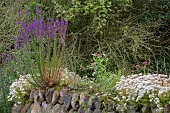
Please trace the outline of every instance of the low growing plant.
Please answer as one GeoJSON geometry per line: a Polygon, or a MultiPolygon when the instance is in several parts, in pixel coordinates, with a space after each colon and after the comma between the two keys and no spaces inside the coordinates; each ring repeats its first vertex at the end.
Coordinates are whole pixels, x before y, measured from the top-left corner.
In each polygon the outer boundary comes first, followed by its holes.
{"type": "Polygon", "coordinates": [[[158,109],[159,107],[159,112],[163,113],[162,112],[163,108],[163,104],[170,103],[170,90],[169,86],[170,86],[168,77],[167,75],[155,74],[141,75],[143,74],[137,74],[135,75],[134,75],[126,77],[122,76],[120,82],[119,81],[116,85],[116,90],[118,94],[115,98],[116,102],[120,105],[123,105],[124,109],[126,109],[128,104],[130,103],[130,104],[138,106],[138,105],[147,106],[155,105],[158,109]]]}
{"type": "MultiPolygon", "coordinates": [[[[9,92],[8,101],[10,101],[14,102],[18,104],[23,104],[25,102],[26,98],[27,95],[28,97],[31,91],[32,88],[33,90],[34,86],[30,83],[32,83],[36,82],[32,79],[32,75],[28,74],[26,75],[20,75],[19,79],[14,81],[11,85],[9,89],[9,92]]],[[[37,76],[39,76],[38,74],[37,76]]]]}

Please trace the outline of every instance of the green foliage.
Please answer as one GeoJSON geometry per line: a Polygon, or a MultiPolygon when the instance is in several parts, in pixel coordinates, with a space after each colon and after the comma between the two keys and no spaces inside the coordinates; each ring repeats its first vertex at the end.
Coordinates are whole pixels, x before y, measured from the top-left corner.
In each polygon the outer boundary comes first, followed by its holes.
{"type": "Polygon", "coordinates": [[[8,98],[7,98],[9,95],[9,86],[13,83],[16,78],[17,80],[17,74],[16,76],[15,69],[16,69],[14,65],[13,66],[13,62],[12,61],[10,65],[5,65],[5,66],[4,68],[1,64],[0,67],[0,112],[3,113],[10,113],[10,111],[12,104],[11,102],[8,102],[8,98]]]}
{"type": "Polygon", "coordinates": [[[3,78],[5,77],[1,75],[0,80],[0,112],[3,113],[10,113],[10,109],[11,107],[10,103],[7,101],[8,91],[8,86],[5,85],[8,85],[7,82],[8,81],[3,78]]]}
{"type": "Polygon", "coordinates": [[[93,54],[93,60],[94,62],[89,66],[87,67],[93,70],[92,76],[94,76],[97,80],[98,81],[104,80],[105,78],[110,76],[113,74],[108,71],[106,66],[108,65],[108,59],[106,55],[104,53],[103,55],[97,54],[93,54]]]}
{"type": "Polygon", "coordinates": [[[55,7],[57,14],[58,17],[61,17],[67,20],[69,20],[75,22],[76,22],[77,19],[76,18],[81,15],[87,17],[93,18],[94,25],[96,23],[97,23],[94,28],[95,29],[98,31],[99,30],[104,26],[106,25],[106,22],[109,16],[109,14],[111,11],[111,2],[109,1],[95,1],[91,0],[83,1],[76,0],[74,1],[69,5],[63,5],[65,6],[58,4],[56,4],[55,7]]]}
{"type": "Polygon", "coordinates": [[[89,83],[90,86],[91,84],[93,88],[97,88],[97,90],[102,92],[104,91],[105,93],[105,91],[110,93],[110,91],[113,91],[114,87],[116,84],[120,79],[122,72],[121,74],[121,70],[117,71],[119,72],[115,74],[109,70],[108,69],[109,63],[108,65],[109,60],[107,56],[104,53],[103,55],[99,54],[93,54],[93,63],[89,66],[86,67],[90,69],[94,72],[92,72],[92,76],[95,78],[94,82],[89,83]],[[106,85],[103,85],[104,84],[106,85]]]}
{"type": "Polygon", "coordinates": [[[142,18],[145,22],[149,22],[153,21],[152,22],[156,21],[163,22],[163,23],[166,22],[167,24],[169,17],[170,19],[170,10],[169,12],[170,4],[169,6],[170,2],[169,0],[144,0],[143,2],[139,0],[134,0],[133,3],[135,8],[139,8],[136,10],[139,11],[138,14],[141,13],[142,13],[142,17],[141,20],[142,18]]]}
{"type": "Polygon", "coordinates": [[[135,16],[137,16],[136,20],[139,22],[146,23],[150,26],[151,26],[150,30],[153,31],[154,31],[154,38],[151,40],[155,40],[155,42],[151,41],[150,40],[149,44],[153,44],[155,46],[152,46],[153,49],[151,57],[152,61],[151,62],[152,71],[156,71],[160,73],[170,73],[169,70],[170,62],[169,58],[170,56],[169,52],[170,54],[170,41],[168,40],[170,35],[168,34],[169,30],[168,26],[170,25],[169,17],[170,19],[170,9],[169,11],[170,5],[170,1],[168,0],[133,0],[133,9],[130,11],[133,12],[135,16]]]}
{"type": "MultiPolygon", "coordinates": [[[[33,19],[34,18],[39,16],[36,14],[36,7],[37,5],[40,9],[42,6],[42,4],[39,4],[35,2],[31,2],[28,4],[26,4],[26,8],[29,13],[28,17],[29,15],[29,19],[33,19]]],[[[43,13],[45,12],[40,12],[43,13]]]]}

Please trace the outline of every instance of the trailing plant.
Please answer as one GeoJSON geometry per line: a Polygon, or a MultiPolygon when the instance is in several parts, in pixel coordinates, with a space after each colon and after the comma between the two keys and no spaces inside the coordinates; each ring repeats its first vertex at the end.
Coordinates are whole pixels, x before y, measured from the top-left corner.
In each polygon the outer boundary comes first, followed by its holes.
{"type": "Polygon", "coordinates": [[[137,75],[127,76],[129,77],[122,76],[120,82],[119,81],[116,85],[116,90],[118,94],[115,98],[115,99],[118,104],[123,105],[126,110],[127,108],[127,104],[129,103],[134,105],[137,106],[139,105],[148,106],[154,105],[159,108],[159,112],[162,112],[163,108],[163,104],[170,103],[169,95],[170,97],[170,91],[169,87],[170,85],[168,82],[168,75],[156,74],[149,74],[145,75],[139,74],[135,74],[137,75]]]}
{"type": "MultiPolygon", "coordinates": [[[[34,86],[30,83],[34,83],[35,82],[32,78],[33,75],[28,74],[26,75],[20,75],[19,79],[14,81],[11,85],[9,89],[9,93],[8,100],[9,101],[19,104],[24,104],[26,99],[26,97],[28,97],[31,91],[32,88],[33,90],[34,86]]],[[[37,76],[39,76],[38,74],[37,76]]]]}

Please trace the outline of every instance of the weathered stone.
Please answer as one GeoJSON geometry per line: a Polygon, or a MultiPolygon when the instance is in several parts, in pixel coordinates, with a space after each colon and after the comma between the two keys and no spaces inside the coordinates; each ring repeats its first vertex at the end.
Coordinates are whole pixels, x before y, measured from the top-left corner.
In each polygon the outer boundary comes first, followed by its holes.
{"type": "Polygon", "coordinates": [[[25,113],[31,113],[32,107],[33,109],[33,104],[31,104],[30,107],[25,113]]]}
{"type": "Polygon", "coordinates": [[[12,113],[19,113],[21,111],[22,105],[15,104],[12,108],[12,113]]]}
{"type": "Polygon", "coordinates": [[[35,90],[31,90],[30,97],[29,96],[29,101],[32,102],[34,101],[34,96],[35,90]]]}
{"type": "Polygon", "coordinates": [[[72,98],[71,105],[74,110],[76,110],[80,107],[79,102],[79,95],[75,93],[72,95],[72,98]]]}
{"type": "Polygon", "coordinates": [[[136,110],[134,109],[129,109],[131,110],[127,110],[127,113],[136,113],[136,110]]]}
{"type": "Polygon", "coordinates": [[[28,110],[29,112],[29,110],[31,106],[31,102],[28,102],[30,103],[26,103],[23,107],[22,106],[21,113],[26,113],[28,110]]]}
{"type": "Polygon", "coordinates": [[[70,96],[68,95],[64,95],[64,107],[69,111],[71,108],[71,100],[72,100],[70,96]]]}
{"type": "Polygon", "coordinates": [[[31,113],[32,107],[33,109],[33,104],[31,104],[30,107],[25,113],[31,113]]]}
{"type": "Polygon", "coordinates": [[[33,109],[32,107],[31,113],[41,113],[41,109],[40,104],[36,102],[36,103],[33,104],[33,109]]]}
{"type": "Polygon", "coordinates": [[[118,113],[127,113],[124,111],[118,111],[118,113]]]}
{"type": "Polygon", "coordinates": [[[44,95],[45,97],[45,90],[38,90],[39,102],[41,103],[45,100],[44,95]]]}
{"type": "Polygon", "coordinates": [[[54,105],[58,102],[60,95],[59,91],[54,91],[53,94],[52,100],[51,104],[54,105]]]}
{"type": "Polygon", "coordinates": [[[102,113],[102,110],[96,109],[92,112],[95,113],[102,113]]]}
{"type": "Polygon", "coordinates": [[[103,109],[102,108],[102,103],[100,101],[96,101],[98,102],[95,102],[95,108],[99,110],[103,109]]]}
{"type": "Polygon", "coordinates": [[[107,112],[110,113],[116,113],[116,111],[109,111],[111,112],[107,112]]]}
{"type": "Polygon", "coordinates": [[[43,102],[42,103],[42,113],[51,113],[51,110],[52,108],[50,104],[46,104],[46,101],[45,101],[43,102]]]}
{"type": "Polygon", "coordinates": [[[89,107],[85,112],[86,113],[93,113],[93,109],[92,111],[89,107]]]}
{"type": "Polygon", "coordinates": [[[164,113],[170,113],[170,105],[169,104],[165,104],[164,107],[164,113]]]}
{"type": "Polygon", "coordinates": [[[64,105],[62,105],[61,107],[61,111],[60,109],[59,113],[68,113],[67,108],[66,110],[64,105]]]}
{"type": "Polygon", "coordinates": [[[138,106],[133,105],[128,103],[127,106],[127,113],[136,113],[137,107],[138,106]]]}
{"type": "Polygon", "coordinates": [[[85,112],[84,108],[80,107],[77,112],[78,113],[85,113],[85,112]]]}
{"type": "Polygon", "coordinates": [[[68,112],[71,113],[77,113],[77,111],[73,109],[72,109],[68,112]]]}
{"type": "Polygon", "coordinates": [[[79,103],[81,107],[83,103],[84,105],[85,99],[87,102],[87,97],[83,92],[80,94],[80,98],[79,103]]]}
{"type": "Polygon", "coordinates": [[[119,113],[124,113],[125,109],[124,111],[124,106],[122,105],[118,105],[120,104],[116,105],[116,111],[119,111],[119,113]]]}
{"type": "Polygon", "coordinates": [[[109,112],[113,111],[113,104],[109,103],[108,102],[107,111],[109,112]]]}
{"type": "Polygon", "coordinates": [[[70,92],[70,88],[68,87],[63,87],[61,91],[61,94],[64,95],[68,95],[70,92]]]}
{"type": "Polygon", "coordinates": [[[151,108],[146,106],[143,106],[142,109],[142,113],[151,113],[151,108]]]}
{"type": "Polygon", "coordinates": [[[151,108],[151,112],[154,113],[159,113],[159,109],[157,108],[151,108]]]}
{"type": "Polygon", "coordinates": [[[51,113],[61,113],[59,112],[61,108],[61,105],[59,104],[57,104],[52,108],[51,113]]]}
{"type": "Polygon", "coordinates": [[[46,100],[48,104],[51,103],[54,90],[54,88],[50,88],[45,94],[46,100]]]}
{"type": "Polygon", "coordinates": [[[89,99],[89,103],[88,104],[90,109],[93,110],[95,109],[95,102],[98,102],[98,98],[95,94],[93,97],[92,95],[89,99]]]}
{"type": "Polygon", "coordinates": [[[39,100],[39,95],[38,91],[34,91],[33,98],[34,96],[34,103],[38,102],[39,100]]]}
{"type": "Polygon", "coordinates": [[[44,101],[42,103],[42,108],[47,108],[47,103],[48,102],[44,101]]]}
{"type": "Polygon", "coordinates": [[[61,105],[62,104],[64,103],[64,97],[62,96],[61,95],[58,101],[61,105]]]}
{"type": "Polygon", "coordinates": [[[132,110],[137,110],[138,107],[135,105],[128,103],[127,105],[127,109],[132,110]]]}

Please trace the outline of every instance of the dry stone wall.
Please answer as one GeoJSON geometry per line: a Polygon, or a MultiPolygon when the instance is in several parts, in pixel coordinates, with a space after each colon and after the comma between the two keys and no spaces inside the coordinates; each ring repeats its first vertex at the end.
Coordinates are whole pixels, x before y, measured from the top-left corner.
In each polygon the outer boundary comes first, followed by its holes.
{"type": "MultiPolygon", "coordinates": [[[[62,90],[58,91],[53,88],[48,89],[47,91],[43,90],[33,90],[31,91],[30,96],[26,104],[22,106],[20,105],[15,104],[12,109],[12,113],[158,113],[158,109],[155,107],[154,106],[152,107],[143,106],[141,110],[137,107],[132,105],[127,105],[128,110],[124,111],[123,110],[121,105],[114,105],[114,102],[105,102],[101,101],[100,96],[98,95],[87,96],[85,93],[79,91],[75,92],[71,91],[70,88],[64,87],[63,86],[62,90]]],[[[170,108],[169,104],[166,104],[164,107],[164,113],[168,113],[170,112],[170,108]]]]}

